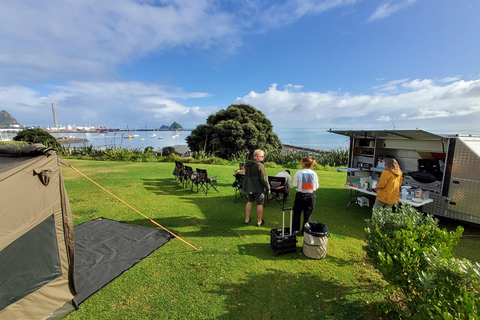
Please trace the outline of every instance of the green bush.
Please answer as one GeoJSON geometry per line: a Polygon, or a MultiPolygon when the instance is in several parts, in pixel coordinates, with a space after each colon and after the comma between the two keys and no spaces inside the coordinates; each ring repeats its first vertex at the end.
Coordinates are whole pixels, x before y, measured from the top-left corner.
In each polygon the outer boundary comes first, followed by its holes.
{"type": "Polygon", "coordinates": [[[27,142],[13,141],[0,141],[0,146],[13,145],[23,146],[27,146],[28,144],[27,142]]]}
{"type": "Polygon", "coordinates": [[[366,245],[364,249],[375,267],[380,271],[384,278],[389,284],[386,289],[390,289],[392,308],[401,318],[429,319],[433,318],[444,319],[475,319],[479,314],[480,296],[479,292],[480,278],[480,266],[477,262],[476,267],[466,260],[460,260],[453,258],[452,249],[457,243],[463,232],[463,228],[459,226],[454,232],[449,232],[443,229],[438,228],[438,220],[429,215],[425,215],[410,206],[401,206],[395,213],[388,209],[382,208],[374,211],[371,219],[366,220],[365,239],[366,245]]]}
{"type": "Polygon", "coordinates": [[[162,149],[162,156],[167,157],[172,154],[179,154],[174,150],[176,149],[172,146],[167,146],[162,149]]]}
{"type": "Polygon", "coordinates": [[[53,148],[59,151],[63,151],[63,148],[51,134],[39,128],[35,128],[33,129],[26,129],[19,131],[13,139],[15,141],[21,141],[29,143],[40,143],[47,147],[53,148]]]}

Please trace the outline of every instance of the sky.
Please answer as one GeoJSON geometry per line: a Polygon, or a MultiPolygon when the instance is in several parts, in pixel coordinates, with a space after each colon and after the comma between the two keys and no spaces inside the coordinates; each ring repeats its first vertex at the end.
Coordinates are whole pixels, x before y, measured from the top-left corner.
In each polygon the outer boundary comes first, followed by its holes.
{"type": "Polygon", "coordinates": [[[55,125],[51,107],[54,102],[59,125],[104,126],[111,128],[150,129],[178,122],[188,130],[205,123],[208,116],[233,104],[246,103],[263,112],[275,128],[292,129],[312,128],[342,130],[352,129],[407,130],[416,128],[439,133],[480,134],[480,2],[473,0],[95,0],[1,0],[0,5],[0,110],[6,110],[23,125],[49,127],[55,125]]]}

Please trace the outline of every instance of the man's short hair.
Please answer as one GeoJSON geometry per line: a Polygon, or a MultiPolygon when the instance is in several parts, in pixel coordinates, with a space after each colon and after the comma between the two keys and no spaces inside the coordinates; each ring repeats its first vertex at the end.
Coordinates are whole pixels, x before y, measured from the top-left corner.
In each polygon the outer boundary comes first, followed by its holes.
{"type": "Polygon", "coordinates": [[[253,155],[254,159],[255,157],[264,155],[264,151],[259,149],[258,149],[254,151],[253,155]]]}

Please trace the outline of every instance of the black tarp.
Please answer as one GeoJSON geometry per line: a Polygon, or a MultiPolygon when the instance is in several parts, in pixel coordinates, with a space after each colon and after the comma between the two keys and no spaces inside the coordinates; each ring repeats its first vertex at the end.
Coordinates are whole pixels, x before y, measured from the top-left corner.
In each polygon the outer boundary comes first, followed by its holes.
{"type": "Polygon", "coordinates": [[[163,230],[149,228],[111,220],[103,218],[99,218],[82,223],[74,227],[75,245],[75,281],[78,294],[74,299],[78,306],[86,299],[134,265],[170,240],[174,236],[163,230]]]}

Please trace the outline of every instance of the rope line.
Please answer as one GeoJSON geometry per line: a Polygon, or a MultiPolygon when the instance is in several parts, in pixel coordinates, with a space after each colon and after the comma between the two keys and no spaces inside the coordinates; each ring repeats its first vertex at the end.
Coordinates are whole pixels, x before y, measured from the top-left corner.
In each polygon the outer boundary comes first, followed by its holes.
{"type": "Polygon", "coordinates": [[[84,177],[96,185],[104,191],[113,197],[121,202],[125,205],[139,214],[157,226],[166,231],[186,244],[198,251],[200,250],[194,246],[183,239],[177,235],[173,233],[158,223],[141,212],[132,206],[127,203],[123,200],[109,191],[77,169],[70,165],[69,166],[70,168],[84,177]]]}

